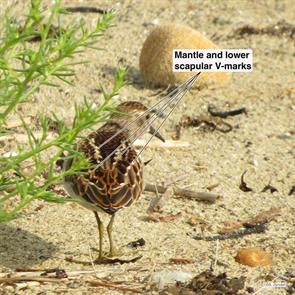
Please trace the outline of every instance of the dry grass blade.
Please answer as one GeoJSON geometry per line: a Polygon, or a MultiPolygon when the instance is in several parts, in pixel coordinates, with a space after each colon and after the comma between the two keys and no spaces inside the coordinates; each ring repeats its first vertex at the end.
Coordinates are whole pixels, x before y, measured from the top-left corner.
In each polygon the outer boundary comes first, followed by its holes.
{"type": "MultiPolygon", "coordinates": [[[[68,271],[66,272],[69,278],[74,277],[85,275],[90,275],[98,273],[101,274],[107,274],[111,272],[114,272],[114,269],[105,269],[101,270],[78,270],[68,271]]],[[[23,277],[27,276],[29,277],[33,274],[35,275],[33,276],[38,276],[47,271],[49,271],[46,269],[16,269],[16,271],[17,275],[23,277]]],[[[9,274],[11,278],[11,273],[0,273],[0,278],[9,276],[9,274]]]]}
{"type": "MultiPolygon", "coordinates": [[[[142,258],[142,255],[138,256],[137,256],[131,259],[110,258],[107,258],[107,257],[102,260],[96,260],[92,262],[95,264],[113,264],[118,263],[120,264],[133,263],[142,258]]],[[[71,257],[67,257],[65,260],[69,262],[74,263],[90,266],[92,266],[92,263],[88,261],[85,261],[77,260],[71,257]]]]}
{"type": "Polygon", "coordinates": [[[75,7],[67,7],[64,9],[68,12],[73,13],[95,13],[104,14],[108,12],[108,11],[109,10],[96,7],[88,6],[79,6],[75,7]]]}
{"type": "MultiPolygon", "coordinates": [[[[175,187],[174,189],[173,187],[174,193],[175,195],[181,197],[188,198],[200,201],[206,201],[204,202],[214,203],[219,196],[220,198],[220,195],[209,192],[196,192],[191,190],[183,189],[175,187]]],[[[164,186],[152,184],[147,183],[145,186],[145,191],[152,192],[156,193],[154,192],[158,191],[160,193],[165,193],[168,188],[164,186]]]]}
{"type": "Polygon", "coordinates": [[[46,282],[57,283],[69,280],[66,278],[55,278],[47,277],[29,276],[20,276],[18,277],[14,277],[0,278],[0,284],[13,284],[19,282],[35,281],[38,282],[46,282]]]}
{"type": "Polygon", "coordinates": [[[96,280],[94,281],[87,281],[87,283],[94,287],[103,287],[113,289],[115,289],[126,292],[139,293],[141,294],[143,291],[143,289],[141,288],[130,287],[128,286],[114,283],[102,280],[96,280]]]}
{"type": "Polygon", "coordinates": [[[192,264],[196,261],[195,260],[186,258],[179,258],[175,257],[177,258],[170,258],[169,262],[173,264],[181,265],[192,264]]]}

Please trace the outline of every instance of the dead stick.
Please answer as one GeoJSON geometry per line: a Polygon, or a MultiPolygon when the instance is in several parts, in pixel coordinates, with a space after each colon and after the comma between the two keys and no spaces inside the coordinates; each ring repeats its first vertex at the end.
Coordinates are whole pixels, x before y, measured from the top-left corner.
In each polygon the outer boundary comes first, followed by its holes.
{"type": "Polygon", "coordinates": [[[4,278],[0,278],[0,284],[4,283],[9,284],[20,282],[32,281],[43,282],[56,282],[67,281],[67,279],[65,278],[60,278],[62,279],[57,278],[41,277],[33,276],[31,277],[27,276],[23,276],[25,277],[14,277],[4,278]]]}
{"type": "MultiPolygon", "coordinates": [[[[69,279],[74,277],[86,275],[99,274],[106,274],[116,272],[118,273],[123,271],[119,269],[109,268],[108,269],[104,268],[103,270],[95,270],[97,271],[91,270],[81,270],[67,271],[66,274],[67,274],[69,279]]],[[[17,277],[27,278],[25,277],[31,277],[32,274],[34,274],[34,277],[37,277],[43,273],[47,271],[47,269],[19,269],[16,271],[17,277]]],[[[10,278],[14,278],[14,274],[8,273],[0,273],[0,279],[2,278],[6,278],[10,275],[10,278]]],[[[132,271],[132,268],[126,270],[131,271],[132,271]]]]}
{"type": "Polygon", "coordinates": [[[67,7],[64,9],[68,12],[73,13],[81,12],[79,13],[94,13],[105,14],[109,11],[108,10],[100,8],[88,6],[79,6],[77,7],[67,7]]]}
{"type": "MultiPolygon", "coordinates": [[[[177,188],[179,187],[174,187],[173,190],[174,190],[174,194],[178,196],[183,197],[194,199],[199,201],[203,201],[212,203],[215,202],[219,195],[207,192],[197,192],[185,189],[177,188]]],[[[156,193],[154,192],[158,191],[159,193],[163,193],[169,188],[159,185],[151,184],[147,183],[145,187],[145,191],[152,192],[156,193]]]]}
{"type": "Polygon", "coordinates": [[[177,186],[174,190],[175,195],[182,197],[185,197],[198,200],[200,201],[204,201],[212,203],[215,202],[219,195],[213,193],[205,192],[197,192],[185,189],[177,188],[177,186]]]}

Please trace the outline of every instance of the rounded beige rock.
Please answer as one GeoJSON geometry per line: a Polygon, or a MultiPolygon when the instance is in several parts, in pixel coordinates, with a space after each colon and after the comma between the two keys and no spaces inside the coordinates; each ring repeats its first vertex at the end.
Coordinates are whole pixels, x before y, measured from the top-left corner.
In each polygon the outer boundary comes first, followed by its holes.
{"type": "MultiPolygon", "coordinates": [[[[169,24],[160,25],[152,31],[145,41],[140,56],[140,69],[146,82],[150,83],[155,86],[164,86],[181,84],[194,75],[196,73],[184,72],[173,72],[172,67],[172,55],[173,49],[211,49],[218,48],[218,46],[195,30],[187,26],[178,24],[169,24]]],[[[211,84],[222,85],[226,85],[230,80],[231,75],[228,73],[218,72],[220,73],[202,73],[199,78],[197,83],[193,84],[198,87],[211,84]]]]}
{"type": "Polygon", "coordinates": [[[245,248],[240,250],[235,258],[235,259],[238,263],[252,267],[257,267],[264,266],[271,267],[272,265],[272,260],[269,254],[262,249],[257,247],[251,247],[249,248],[245,248]]]}

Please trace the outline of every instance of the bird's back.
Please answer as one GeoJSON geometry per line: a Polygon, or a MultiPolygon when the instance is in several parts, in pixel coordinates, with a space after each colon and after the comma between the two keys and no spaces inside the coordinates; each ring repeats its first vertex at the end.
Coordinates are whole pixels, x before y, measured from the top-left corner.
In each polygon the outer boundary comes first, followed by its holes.
{"type": "Polygon", "coordinates": [[[124,132],[114,136],[121,127],[115,123],[107,123],[100,128],[95,132],[91,133],[87,138],[80,142],[79,146],[79,150],[83,152],[88,160],[92,164],[92,168],[79,175],[73,176],[65,179],[66,183],[70,186],[75,195],[83,199],[86,206],[90,204],[91,209],[103,210],[107,213],[112,214],[121,208],[129,206],[138,199],[143,189],[143,165],[132,146],[129,145],[128,138],[128,134],[124,132]],[[103,161],[117,148],[119,149],[107,160],[100,167],[99,164],[103,161]],[[113,136],[111,140],[106,143],[105,142],[113,136]],[[104,143],[103,147],[99,147],[104,143]]]}

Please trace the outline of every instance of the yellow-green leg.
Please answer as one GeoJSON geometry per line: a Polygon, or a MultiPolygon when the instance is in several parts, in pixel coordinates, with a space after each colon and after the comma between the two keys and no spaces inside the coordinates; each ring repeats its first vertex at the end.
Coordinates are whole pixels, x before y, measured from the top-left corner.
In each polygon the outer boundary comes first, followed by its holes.
{"type": "Polygon", "coordinates": [[[107,227],[108,237],[109,237],[110,249],[109,256],[112,257],[117,256],[118,254],[114,246],[112,237],[112,233],[113,225],[115,215],[114,213],[111,217],[111,218],[107,227]]]}
{"type": "Polygon", "coordinates": [[[94,212],[98,227],[99,235],[99,255],[98,260],[103,259],[103,239],[104,229],[103,224],[98,215],[97,212],[94,212]]]}

